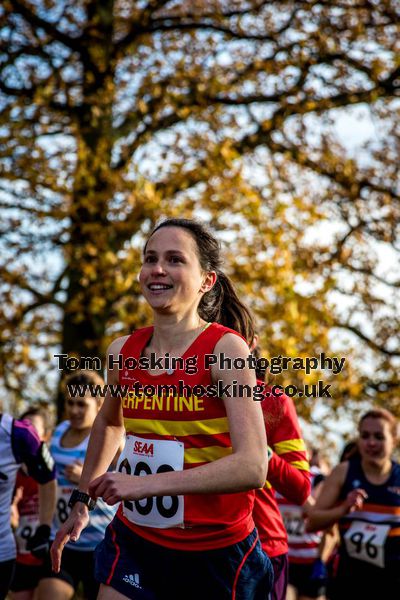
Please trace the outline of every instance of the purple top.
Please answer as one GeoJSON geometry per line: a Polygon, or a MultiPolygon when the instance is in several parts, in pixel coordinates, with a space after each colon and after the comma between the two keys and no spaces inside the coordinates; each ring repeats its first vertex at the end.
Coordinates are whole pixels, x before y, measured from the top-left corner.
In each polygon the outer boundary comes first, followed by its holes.
{"type": "Polygon", "coordinates": [[[0,418],[0,541],[0,562],[11,560],[16,556],[15,542],[10,523],[10,511],[17,472],[21,463],[25,463],[31,476],[40,484],[45,484],[55,479],[55,473],[53,461],[45,444],[41,443],[36,431],[30,423],[26,421],[14,420],[9,414],[2,414],[0,418]]]}
{"type": "Polygon", "coordinates": [[[28,469],[28,473],[40,484],[44,484],[56,478],[55,475],[54,461],[46,460],[45,453],[42,449],[47,447],[41,441],[36,430],[30,422],[26,420],[14,420],[13,424],[11,440],[12,450],[17,463],[24,463],[28,469]]]}

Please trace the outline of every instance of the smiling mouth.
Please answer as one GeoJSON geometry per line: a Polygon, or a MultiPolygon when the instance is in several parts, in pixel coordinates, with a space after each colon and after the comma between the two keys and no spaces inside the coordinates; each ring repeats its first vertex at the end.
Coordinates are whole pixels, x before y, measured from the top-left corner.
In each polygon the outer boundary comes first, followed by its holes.
{"type": "Polygon", "coordinates": [[[172,285],[162,284],[150,284],[148,287],[149,290],[153,292],[166,291],[170,289],[172,289],[173,286],[172,285]]]}

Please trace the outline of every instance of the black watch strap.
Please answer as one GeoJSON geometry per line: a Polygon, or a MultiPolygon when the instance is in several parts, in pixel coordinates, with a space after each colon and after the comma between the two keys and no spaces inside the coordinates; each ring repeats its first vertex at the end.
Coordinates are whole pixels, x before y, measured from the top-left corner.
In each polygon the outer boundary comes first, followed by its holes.
{"type": "Polygon", "coordinates": [[[89,511],[93,510],[96,505],[96,501],[88,494],[75,489],[72,493],[68,503],[68,506],[72,508],[77,502],[81,502],[86,505],[89,511]]]}

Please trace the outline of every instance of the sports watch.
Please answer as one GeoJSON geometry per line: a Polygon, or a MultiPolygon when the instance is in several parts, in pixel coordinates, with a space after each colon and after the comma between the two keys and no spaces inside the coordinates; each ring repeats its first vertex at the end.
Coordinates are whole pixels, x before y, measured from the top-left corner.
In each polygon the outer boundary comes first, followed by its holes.
{"type": "Polygon", "coordinates": [[[82,492],[75,488],[72,493],[68,503],[68,507],[73,507],[77,502],[81,502],[86,505],[89,511],[93,510],[96,506],[96,502],[89,494],[82,492]]]}

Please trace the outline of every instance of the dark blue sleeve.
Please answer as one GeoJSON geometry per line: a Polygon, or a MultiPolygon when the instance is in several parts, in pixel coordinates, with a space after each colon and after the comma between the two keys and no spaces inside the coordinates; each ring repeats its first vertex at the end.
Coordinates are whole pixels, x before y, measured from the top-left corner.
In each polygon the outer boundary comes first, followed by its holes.
{"type": "Polygon", "coordinates": [[[43,484],[55,479],[55,467],[46,445],[40,439],[35,429],[29,421],[25,420],[14,420],[13,424],[11,441],[13,452],[17,462],[25,464],[29,473],[39,484],[43,484]]]}

